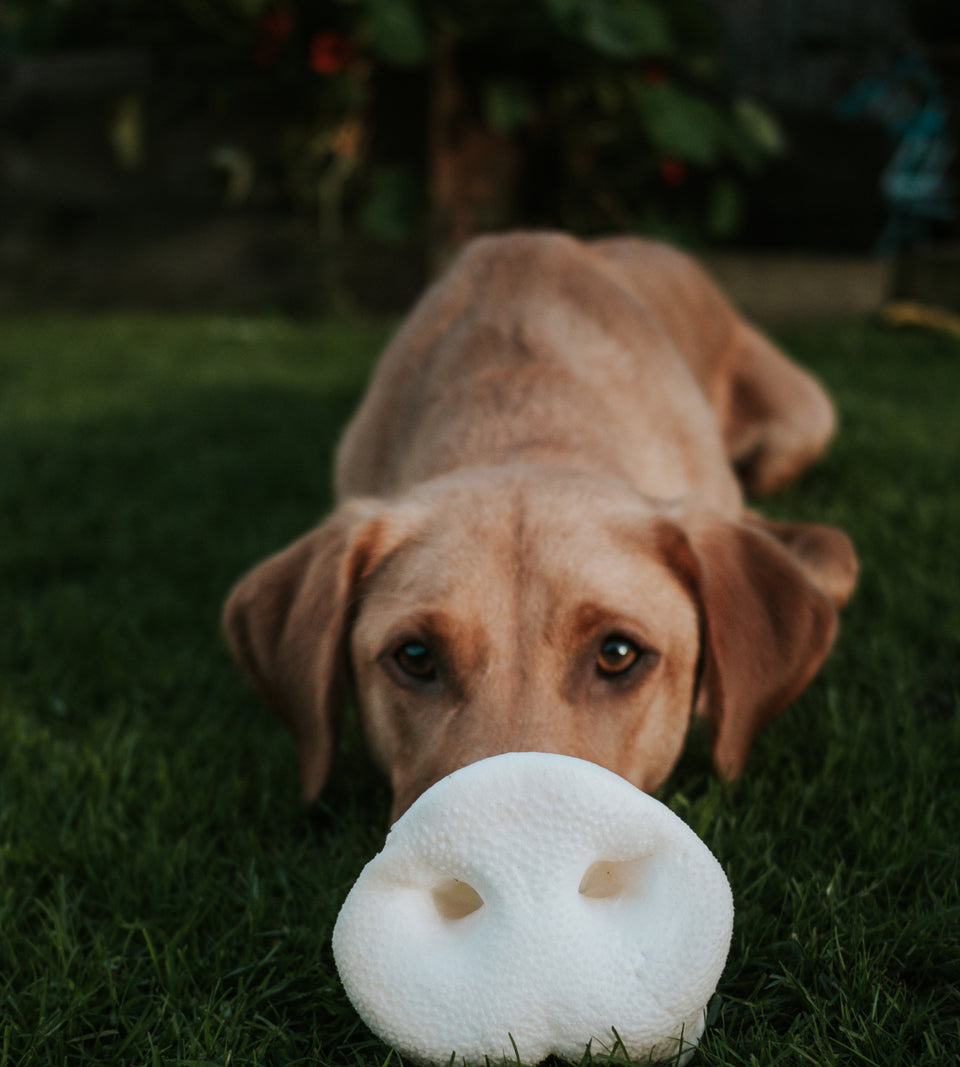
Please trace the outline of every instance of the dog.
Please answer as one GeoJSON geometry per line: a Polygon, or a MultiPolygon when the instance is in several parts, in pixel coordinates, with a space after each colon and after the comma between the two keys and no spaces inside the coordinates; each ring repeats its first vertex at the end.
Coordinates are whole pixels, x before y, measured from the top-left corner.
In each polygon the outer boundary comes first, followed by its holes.
{"type": "Polygon", "coordinates": [[[710,720],[713,765],[728,780],[743,773],[753,736],[791,703],[818,672],[834,641],[839,613],[857,582],[857,557],[847,534],[825,525],[771,522],[745,506],[745,494],[768,494],[791,481],[822,453],[835,430],[834,408],[823,388],[737,313],[705,272],[686,254],[657,242],[628,237],[584,241],[556,233],[521,232],[473,239],[420,300],[388,346],[335,457],[336,510],[318,527],[252,569],[232,590],[224,607],[224,631],[239,665],[296,740],[304,801],[319,796],[335,750],[338,710],[351,686],[370,752],[392,783],[392,822],[432,783],[465,764],[502,752],[532,750],[572,755],[601,764],[649,793],[662,784],[678,761],[693,716],[710,720]]]}

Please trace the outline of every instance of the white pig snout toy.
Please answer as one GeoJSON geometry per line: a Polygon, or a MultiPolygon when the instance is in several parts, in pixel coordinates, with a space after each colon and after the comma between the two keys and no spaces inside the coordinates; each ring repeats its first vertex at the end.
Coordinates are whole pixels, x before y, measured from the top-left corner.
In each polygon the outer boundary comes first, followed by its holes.
{"type": "Polygon", "coordinates": [[[733,918],[731,889],[719,864],[696,834],[665,806],[610,771],[576,758],[542,753],[508,753],[468,765],[432,786],[394,825],[381,852],[367,864],[344,903],[333,932],[333,949],[344,988],[360,1016],[380,1038],[417,1062],[471,1064],[508,1061],[535,1064],[552,1053],[578,1061],[589,1043],[594,1055],[621,1047],[632,1059],[686,1061],[704,1032],[706,1004],[714,991],[729,950],[733,918]]]}

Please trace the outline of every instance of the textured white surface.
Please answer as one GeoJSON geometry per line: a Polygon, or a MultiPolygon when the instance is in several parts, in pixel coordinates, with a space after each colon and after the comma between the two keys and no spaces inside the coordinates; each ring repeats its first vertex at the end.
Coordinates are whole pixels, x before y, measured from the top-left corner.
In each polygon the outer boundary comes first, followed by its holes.
{"type": "Polygon", "coordinates": [[[589,1041],[595,1054],[615,1045],[615,1031],[633,1058],[676,1056],[681,1032],[685,1049],[700,1040],[705,1009],[725,963],[732,931],[733,905],[728,881],[714,857],[691,829],[663,805],[613,773],[587,761],[544,753],[509,753],[469,765],[431,787],[394,825],[381,852],[365,867],[343,905],[333,933],[333,949],[343,985],[358,1013],[376,1034],[414,1060],[446,1064],[455,1050],[457,1063],[515,1061],[514,1042],[523,1062],[532,1065],[552,1053],[578,1060],[589,1041]]]}

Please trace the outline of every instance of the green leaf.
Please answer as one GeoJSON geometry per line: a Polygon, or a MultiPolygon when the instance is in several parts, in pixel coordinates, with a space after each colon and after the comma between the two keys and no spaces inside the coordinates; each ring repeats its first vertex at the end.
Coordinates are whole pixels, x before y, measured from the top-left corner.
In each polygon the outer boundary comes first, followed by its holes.
{"type": "Polygon", "coordinates": [[[529,123],[536,113],[536,102],[524,85],[515,79],[496,79],[489,82],[484,86],[483,99],[485,121],[490,128],[498,132],[509,133],[529,123]]]}
{"type": "Polygon", "coordinates": [[[408,0],[368,0],[367,9],[366,31],[372,48],[383,60],[399,66],[415,66],[425,62],[429,54],[429,40],[427,31],[415,6],[408,0]]]}
{"type": "Polygon", "coordinates": [[[581,3],[582,35],[586,42],[596,50],[612,57],[623,59],[634,59],[652,55],[669,55],[673,49],[669,26],[660,8],[647,0],[585,0],[581,3]]]}
{"type": "Polygon", "coordinates": [[[726,144],[727,151],[745,171],[756,172],[772,157],[783,155],[788,150],[788,143],[775,118],[761,106],[745,97],[735,102],[728,113],[726,144]]]}
{"type": "Polygon", "coordinates": [[[741,129],[760,150],[769,155],[781,155],[786,149],[786,139],[779,124],[773,115],[753,99],[746,97],[741,97],[733,104],[733,116],[741,129]]]}
{"type": "Polygon", "coordinates": [[[710,102],[669,83],[661,85],[634,86],[634,100],[639,108],[642,123],[654,147],[664,156],[677,158],[703,166],[714,166],[718,161],[725,138],[725,120],[719,109],[710,102]]]}
{"type": "Polygon", "coordinates": [[[367,195],[360,210],[359,221],[363,229],[372,236],[389,243],[401,243],[409,238],[419,217],[420,209],[419,187],[415,176],[410,169],[400,166],[382,168],[373,175],[367,195]]]}
{"type": "Polygon", "coordinates": [[[728,179],[720,179],[712,186],[707,204],[706,227],[711,237],[723,239],[731,237],[738,232],[743,222],[744,208],[744,197],[740,188],[735,182],[728,179]]]}

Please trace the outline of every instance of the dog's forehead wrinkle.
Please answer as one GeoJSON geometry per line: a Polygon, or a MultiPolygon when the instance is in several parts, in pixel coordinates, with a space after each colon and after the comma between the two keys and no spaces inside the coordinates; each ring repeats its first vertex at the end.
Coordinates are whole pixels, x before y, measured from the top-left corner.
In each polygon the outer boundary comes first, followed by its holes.
{"type": "Polygon", "coordinates": [[[512,613],[514,621],[514,648],[518,651],[515,660],[513,686],[518,703],[529,684],[528,661],[532,655],[530,626],[524,609],[530,602],[531,572],[526,532],[528,524],[524,494],[520,486],[514,490],[512,501],[513,519],[513,587],[512,591],[514,606],[512,613]]]}

